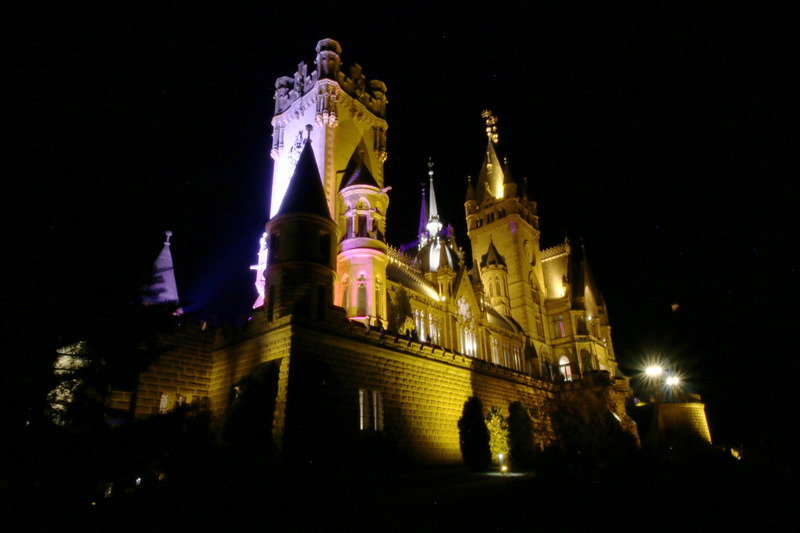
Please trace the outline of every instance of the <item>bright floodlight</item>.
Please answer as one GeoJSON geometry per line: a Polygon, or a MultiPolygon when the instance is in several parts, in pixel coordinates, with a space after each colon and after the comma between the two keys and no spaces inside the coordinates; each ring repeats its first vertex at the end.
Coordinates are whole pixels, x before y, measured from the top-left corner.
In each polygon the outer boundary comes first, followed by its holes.
{"type": "Polygon", "coordinates": [[[666,384],[669,386],[677,386],[680,382],[680,378],[677,376],[669,376],[666,380],[666,384]]]}
{"type": "Polygon", "coordinates": [[[658,366],[650,366],[645,369],[646,376],[647,375],[653,377],[659,376],[663,371],[662,367],[658,366]]]}

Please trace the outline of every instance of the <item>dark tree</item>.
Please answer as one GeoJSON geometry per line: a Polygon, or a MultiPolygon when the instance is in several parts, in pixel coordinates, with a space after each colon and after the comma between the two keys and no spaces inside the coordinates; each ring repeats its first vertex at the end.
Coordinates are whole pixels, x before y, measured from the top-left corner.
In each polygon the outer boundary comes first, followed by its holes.
{"type": "Polygon", "coordinates": [[[533,424],[528,409],[519,401],[509,403],[508,433],[510,462],[513,468],[517,470],[523,470],[533,468],[537,453],[534,437],[533,424]]]}
{"type": "Polygon", "coordinates": [[[461,452],[465,464],[472,468],[486,468],[491,464],[490,445],[490,436],[485,422],[482,403],[477,396],[472,396],[465,402],[461,417],[458,422],[461,452]]]}
{"type": "Polygon", "coordinates": [[[409,297],[405,288],[400,287],[397,292],[395,298],[389,302],[388,330],[393,332],[400,333],[407,319],[412,317],[412,312],[409,297]]]}
{"type": "Polygon", "coordinates": [[[274,447],[272,436],[274,415],[278,391],[279,361],[273,361],[264,364],[237,383],[234,389],[234,396],[230,404],[223,432],[223,437],[235,459],[240,461],[243,468],[259,468],[269,466],[273,459],[274,447]]]}

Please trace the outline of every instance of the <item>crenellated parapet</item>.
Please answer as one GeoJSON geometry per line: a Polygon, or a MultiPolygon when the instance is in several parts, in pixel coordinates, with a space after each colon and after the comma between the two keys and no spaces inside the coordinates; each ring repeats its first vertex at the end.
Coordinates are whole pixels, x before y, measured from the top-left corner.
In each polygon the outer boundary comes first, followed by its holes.
{"type": "MultiPolygon", "coordinates": [[[[341,47],[334,39],[324,39],[318,42],[316,49],[315,69],[308,75],[308,65],[304,62],[299,63],[297,70],[292,77],[285,76],[278,79],[276,83],[275,100],[275,115],[281,114],[290,108],[292,104],[312,90],[318,87],[320,81],[326,81],[326,95],[332,90],[328,88],[333,84],[362,105],[370,112],[380,118],[385,118],[387,101],[386,94],[387,89],[385,84],[378,80],[368,80],[362,72],[362,67],[358,64],[350,65],[348,73],[343,69],[340,57],[341,47]]],[[[329,110],[325,120],[330,120],[329,110]]]]}
{"type": "Polygon", "coordinates": [[[570,251],[567,243],[562,243],[552,247],[541,250],[541,258],[543,261],[546,260],[553,259],[560,256],[568,255],[570,251]]]}
{"type": "Polygon", "coordinates": [[[414,265],[414,260],[410,257],[395,247],[387,244],[387,254],[390,260],[391,261],[396,263],[401,264],[414,270],[419,271],[414,265]]]}

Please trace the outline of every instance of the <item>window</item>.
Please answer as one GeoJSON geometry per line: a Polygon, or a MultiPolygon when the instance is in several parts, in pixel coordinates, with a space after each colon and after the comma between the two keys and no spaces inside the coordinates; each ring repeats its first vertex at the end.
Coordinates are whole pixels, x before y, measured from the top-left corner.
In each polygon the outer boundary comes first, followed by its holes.
{"type": "Polygon", "coordinates": [[[364,389],[359,389],[359,422],[361,431],[383,431],[383,410],[381,393],[377,391],[372,391],[364,389]]]}
{"type": "Polygon", "coordinates": [[[163,414],[167,412],[168,408],[168,401],[169,397],[167,393],[161,393],[160,398],[158,410],[159,414],[163,414]]]}
{"type": "Polygon", "coordinates": [[[326,263],[330,261],[331,245],[331,238],[330,234],[324,233],[320,233],[319,238],[319,255],[326,263]]]}
{"type": "Polygon", "coordinates": [[[571,365],[569,360],[566,356],[562,356],[559,360],[559,368],[562,378],[566,381],[572,381],[573,378],[572,375],[571,365]]]}
{"type": "Polygon", "coordinates": [[[366,277],[362,272],[357,279],[358,286],[357,287],[357,309],[356,316],[367,316],[367,296],[366,277]]]}
{"type": "Polygon", "coordinates": [[[537,283],[532,272],[530,275],[530,283],[532,294],[534,304],[539,305],[540,303],[540,295],[537,283]]]}
{"type": "Polygon", "coordinates": [[[420,310],[414,310],[413,312],[415,320],[415,326],[417,331],[418,337],[423,341],[426,337],[426,316],[424,311],[420,310]]]}
{"type": "Polygon", "coordinates": [[[375,285],[375,313],[377,317],[381,317],[383,315],[382,296],[382,287],[381,280],[380,276],[376,276],[375,285]]]}
{"type": "Polygon", "coordinates": [[[555,338],[566,338],[566,332],[562,314],[561,316],[560,314],[554,324],[555,330],[555,338]]]}
{"type": "Polygon", "coordinates": [[[269,244],[269,251],[271,255],[270,263],[274,262],[278,258],[279,252],[279,233],[275,232],[270,235],[269,241],[268,246],[269,244]]]}
{"type": "Polygon", "coordinates": [[[430,327],[429,329],[432,341],[434,344],[439,345],[441,342],[441,317],[429,315],[430,321],[430,327]]]}
{"type": "Polygon", "coordinates": [[[348,291],[349,278],[346,273],[343,277],[341,287],[342,285],[342,295],[341,306],[347,309],[349,303],[348,299],[348,295],[347,291],[348,291]]]}

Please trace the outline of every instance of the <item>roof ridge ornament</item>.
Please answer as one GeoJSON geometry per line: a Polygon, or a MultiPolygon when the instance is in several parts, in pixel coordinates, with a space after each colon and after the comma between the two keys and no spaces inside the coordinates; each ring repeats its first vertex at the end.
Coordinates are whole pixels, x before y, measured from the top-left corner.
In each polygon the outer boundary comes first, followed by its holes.
{"type": "Polygon", "coordinates": [[[486,129],[486,134],[489,139],[493,144],[497,144],[499,137],[497,132],[497,128],[498,118],[493,115],[492,111],[487,109],[482,111],[481,116],[485,119],[486,129]]]}

